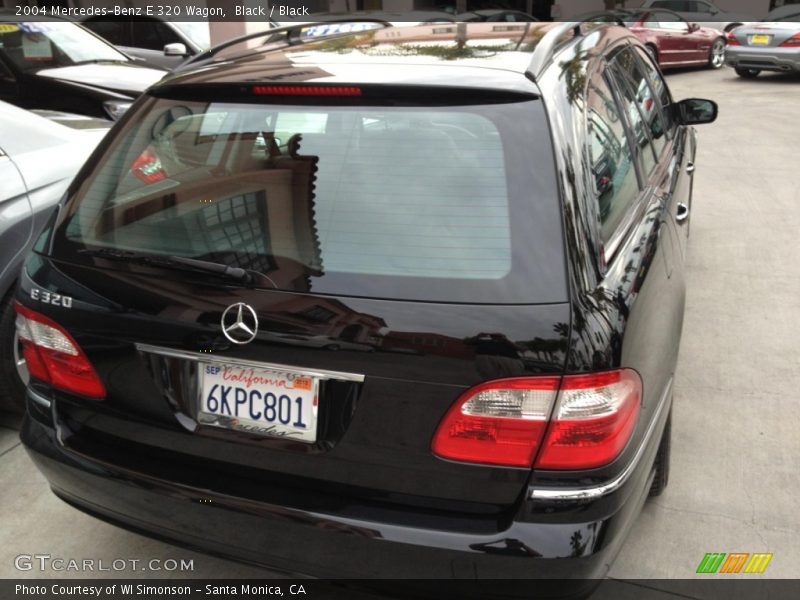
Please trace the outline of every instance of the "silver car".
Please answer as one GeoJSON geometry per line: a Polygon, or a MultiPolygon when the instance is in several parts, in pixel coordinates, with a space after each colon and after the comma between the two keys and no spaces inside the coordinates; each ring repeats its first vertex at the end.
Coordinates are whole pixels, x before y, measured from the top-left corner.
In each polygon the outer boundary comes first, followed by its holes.
{"type": "Polygon", "coordinates": [[[27,370],[20,354],[15,336],[13,294],[22,263],[35,241],[39,231],[49,218],[77,171],[110,127],[111,122],[78,115],[47,111],[39,115],[0,101],[0,409],[21,409],[27,370]]]}
{"type": "Polygon", "coordinates": [[[800,4],[796,13],[787,15],[775,21],[740,27],[728,33],[725,57],[725,63],[734,68],[738,75],[745,78],[754,78],[763,70],[783,72],[800,72],[800,4]]]}

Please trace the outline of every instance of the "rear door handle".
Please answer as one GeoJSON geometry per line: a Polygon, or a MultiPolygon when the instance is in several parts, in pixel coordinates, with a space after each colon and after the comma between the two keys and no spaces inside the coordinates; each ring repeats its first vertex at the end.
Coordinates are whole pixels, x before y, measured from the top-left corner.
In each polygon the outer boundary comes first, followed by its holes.
{"type": "Polygon", "coordinates": [[[691,174],[695,171],[695,164],[691,161],[687,163],[686,168],[686,173],[691,174]]]}
{"type": "Polygon", "coordinates": [[[689,213],[689,208],[686,204],[678,202],[677,205],[676,216],[675,218],[677,223],[681,223],[687,220],[689,213]]]}

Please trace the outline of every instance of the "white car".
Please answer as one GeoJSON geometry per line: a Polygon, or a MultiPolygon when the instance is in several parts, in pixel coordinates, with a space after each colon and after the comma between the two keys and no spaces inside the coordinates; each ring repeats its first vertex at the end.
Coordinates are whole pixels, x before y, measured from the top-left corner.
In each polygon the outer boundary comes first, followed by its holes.
{"type": "Polygon", "coordinates": [[[704,0],[645,0],[641,8],[655,8],[668,9],[677,13],[691,23],[696,23],[702,27],[715,29],[726,32],[744,24],[752,23],[758,20],[755,16],[724,11],[711,2],[704,0]]]}
{"type": "Polygon", "coordinates": [[[23,261],[76,173],[110,127],[111,122],[94,118],[51,111],[43,111],[39,115],[0,101],[0,409],[21,409],[27,370],[16,341],[13,296],[23,261]]]}

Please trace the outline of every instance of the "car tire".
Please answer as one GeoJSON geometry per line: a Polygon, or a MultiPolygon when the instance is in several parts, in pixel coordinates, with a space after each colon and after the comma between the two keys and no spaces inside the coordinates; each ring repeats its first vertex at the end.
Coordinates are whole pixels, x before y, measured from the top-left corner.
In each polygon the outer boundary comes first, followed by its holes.
{"type": "Polygon", "coordinates": [[[14,308],[14,294],[12,290],[0,303],[0,409],[17,413],[24,413],[24,404],[25,390],[27,383],[27,370],[24,366],[24,362],[18,366],[18,361],[22,360],[20,355],[15,326],[16,314],[14,308]]]}
{"type": "Polygon", "coordinates": [[[708,66],[713,69],[719,69],[725,64],[725,48],[726,44],[724,39],[720,37],[713,41],[709,53],[708,66]]]}
{"type": "Polygon", "coordinates": [[[735,71],[738,76],[747,79],[754,79],[759,75],[760,71],[759,69],[740,68],[736,67],[735,71]]]}
{"type": "Polygon", "coordinates": [[[667,486],[669,478],[671,443],[671,409],[670,411],[663,432],[654,464],[655,473],[649,493],[649,497],[656,497],[661,495],[667,486]]]}

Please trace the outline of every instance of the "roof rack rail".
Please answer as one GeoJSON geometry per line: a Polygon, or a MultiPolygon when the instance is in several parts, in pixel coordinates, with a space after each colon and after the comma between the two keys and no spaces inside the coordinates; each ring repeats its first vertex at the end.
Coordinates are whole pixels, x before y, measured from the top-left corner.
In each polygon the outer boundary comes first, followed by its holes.
{"type": "MultiPolygon", "coordinates": [[[[327,19],[323,21],[306,22],[274,28],[237,37],[219,44],[194,56],[180,65],[182,67],[210,59],[222,50],[250,40],[284,35],[287,47],[303,43],[303,39],[300,35],[303,30],[308,28],[333,24],[362,23],[374,23],[382,26],[383,29],[393,26],[390,22],[382,19],[372,18],[342,18],[340,19],[327,19]]],[[[344,35],[357,32],[353,31],[347,32],[341,31],[314,37],[321,38],[338,35],[344,35]]]]}
{"type": "Polygon", "coordinates": [[[570,21],[566,21],[547,31],[541,40],[536,46],[525,75],[535,81],[552,59],[558,47],[562,45],[562,37],[569,32],[573,32],[572,39],[583,35],[582,26],[587,23],[602,23],[615,24],[625,27],[622,17],[625,13],[613,11],[599,11],[586,13],[573,17],[570,21]]]}

